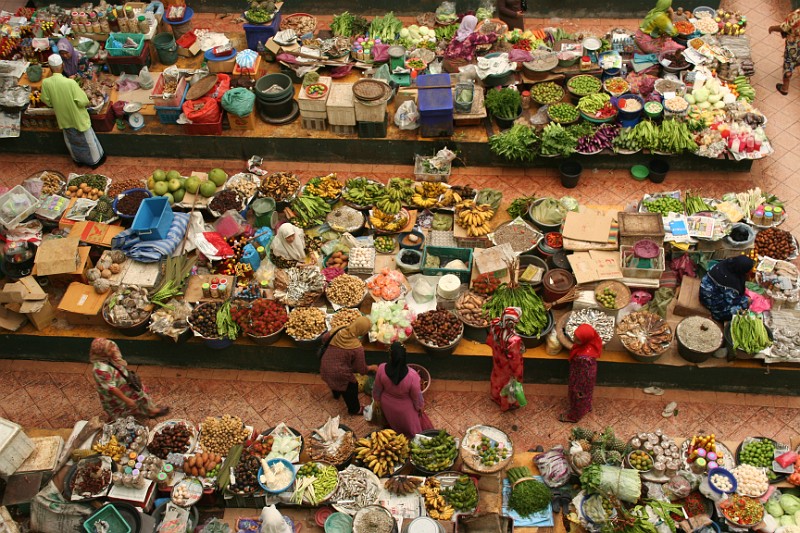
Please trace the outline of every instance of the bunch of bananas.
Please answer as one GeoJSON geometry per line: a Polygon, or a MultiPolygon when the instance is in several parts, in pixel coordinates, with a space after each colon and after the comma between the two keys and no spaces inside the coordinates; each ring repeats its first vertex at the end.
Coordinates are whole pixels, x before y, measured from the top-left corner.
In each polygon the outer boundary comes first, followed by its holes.
{"type": "Polygon", "coordinates": [[[422,481],[420,478],[415,478],[404,476],[395,476],[388,479],[385,483],[385,487],[389,492],[400,495],[405,494],[409,494],[417,490],[422,481]]]}
{"type": "Polygon", "coordinates": [[[436,206],[440,197],[447,188],[441,182],[417,182],[414,187],[414,193],[411,198],[412,205],[422,208],[430,208],[436,206]]]}
{"type": "Polygon", "coordinates": [[[373,228],[387,232],[397,232],[403,229],[408,222],[408,218],[405,213],[390,214],[377,208],[372,210],[369,220],[373,228]]]}
{"type": "Polygon", "coordinates": [[[105,456],[112,458],[113,461],[118,462],[121,460],[122,456],[125,452],[125,447],[119,444],[116,437],[112,435],[106,444],[95,443],[92,447],[93,451],[105,456]]]}
{"type": "Polygon", "coordinates": [[[451,207],[456,205],[462,202],[462,197],[458,193],[454,192],[453,188],[447,188],[440,199],[439,204],[442,207],[451,207]]]}
{"type": "Polygon", "coordinates": [[[395,214],[399,212],[403,204],[409,202],[415,191],[413,180],[402,178],[391,178],[385,188],[385,195],[377,201],[375,205],[384,212],[390,214],[395,214]]]}
{"type": "Polygon", "coordinates": [[[478,204],[471,200],[466,200],[456,205],[456,223],[461,227],[467,230],[467,235],[473,237],[484,236],[491,232],[491,228],[488,223],[493,217],[495,212],[488,204],[478,204]]]}
{"type": "Polygon", "coordinates": [[[429,477],[419,489],[420,494],[423,496],[427,512],[430,517],[436,520],[448,520],[452,517],[454,510],[452,506],[448,505],[445,499],[441,493],[441,485],[437,478],[429,477]]]}
{"type": "Polygon", "coordinates": [[[327,199],[334,199],[338,197],[342,189],[342,183],[337,180],[336,173],[331,173],[331,174],[324,176],[312,178],[308,183],[306,187],[306,192],[309,194],[321,197],[327,199]]]}
{"type": "Polygon", "coordinates": [[[30,103],[30,107],[39,107],[39,106],[41,102],[41,92],[38,90],[32,90],[29,96],[30,103]]]}
{"type": "Polygon", "coordinates": [[[370,206],[375,204],[385,193],[385,188],[381,183],[374,182],[362,177],[349,179],[342,194],[344,199],[359,206],[370,206]]]}
{"type": "Polygon", "coordinates": [[[755,98],[755,90],[750,83],[749,79],[745,76],[738,76],[733,82],[740,97],[745,99],[749,102],[752,102],[755,98]]]}
{"type": "Polygon", "coordinates": [[[397,464],[405,463],[409,453],[409,443],[405,435],[396,433],[393,429],[385,429],[371,433],[369,437],[359,439],[355,450],[356,456],[362,463],[379,477],[390,474],[397,464]]]}

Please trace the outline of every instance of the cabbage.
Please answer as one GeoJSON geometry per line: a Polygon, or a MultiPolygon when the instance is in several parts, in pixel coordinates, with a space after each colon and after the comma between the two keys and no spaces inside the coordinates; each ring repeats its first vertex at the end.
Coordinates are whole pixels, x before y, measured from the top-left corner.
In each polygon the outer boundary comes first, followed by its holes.
{"type": "Polygon", "coordinates": [[[726,103],[723,101],[718,101],[712,106],[716,109],[722,109],[725,107],[726,103]]]}
{"type": "Polygon", "coordinates": [[[421,26],[419,29],[419,34],[423,36],[427,36],[428,35],[430,30],[425,26],[421,26]]]}
{"type": "Polygon", "coordinates": [[[709,91],[705,89],[701,88],[702,89],[695,89],[693,92],[694,97],[697,102],[700,103],[707,101],[709,97],[709,91]]]}
{"type": "Polygon", "coordinates": [[[410,33],[408,28],[402,28],[400,32],[400,38],[408,38],[410,33]]]}
{"type": "Polygon", "coordinates": [[[765,505],[765,510],[772,516],[778,518],[784,515],[784,511],[779,502],[777,498],[770,498],[765,505]]]}
{"type": "Polygon", "coordinates": [[[780,526],[797,525],[795,522],[794,517],[791,515],[784,515],[780,517],[779,522],[780,526]]]}
{"type": "Polygon", "coordinates": [[[711,104],[708,102],[706,101],[702,101],[704,102],[700,102],[697,104],[700,109],[707,109],[711,108],[711,104]]]}
{"type": "Polygon", "coordinates": [[[414,24],[410,26],[409,27],[409,31],[413,33],[415,32],[419,32],[420,27],[418,25],[414,24]]]}
{"type": "Polygon", "coordinates": [[[714,93],[715,94],[709,94],[708,98],[708,102],[712,104],[714,104],[720,101],[722,97],[718,94],[714,93]]]}
{"type": "Polygon", "coordinates": [[[696,101],[695,97],[691,94],[686,94],[684,97],[685,100],[690,104],[694,104],[697,102],[696,101]]]}
{"type": "Polygon", "coordinates": [[[780,498],[779,502],[786,514],[794,515],[798,511],[800,511],[800,499],[790,494],[783,494],[780,498]]]}

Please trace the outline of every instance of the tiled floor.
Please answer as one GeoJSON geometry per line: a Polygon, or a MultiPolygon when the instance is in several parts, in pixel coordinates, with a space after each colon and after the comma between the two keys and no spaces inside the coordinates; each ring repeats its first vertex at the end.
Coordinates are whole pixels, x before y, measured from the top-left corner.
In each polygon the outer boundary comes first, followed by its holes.
{"type": "MultiPolygon", "coordinates": [[[[769,117],[768,132],[775,146],[775,155],[755,164],[749,174],[673,172],[662,186],[633,181],[625,171],[586,169],[579,187],[570,191],[560,187],[555,170],[466,168],[456,170],[451,182],[501,188],[508,198],[523,194],[554,195],[572,194],[581,201],[605,204],[626,203],[638,200],[645,191],[697,188],[712,196],[759,186],[785,200],[790,217],[784,227],[797,232],[800,222],[800,180],[793,175],[800,166],[800,157],[795,150],[800,138],[800,84],[795,80],[789,97],[778,95],[773,87],[780,80],[782,44],[777,36],[767,36],[767,29],[789,11],[787,0],[774,0],[748,4],[742,0],[724,0],[723,5],[746,13],[757,73],[753,80],[758,91],[757,104],[769,117]]],[[[208,415],[228,412],[241,416],[259,429],[283,421],[302,430],[323,423],[327,415],[342,412],[342,404],[333,400],[316,376],[142,367],[140,371],[157,401],[173,407],[173,416],[184,416],[197,421],[208,415]]],[[[714,432],[723,439],[739,440],[748,435],[758,434],[785,440],[800,430],[800,398],[672,391],[657,399],[634,389],[597,389],[595,407],[585,424],[596,427],[612,423],[623,436],[641,428],[661,428],[674,435],[685,435],[695,431],[714,432]],[[660,414],[665,403],[673,399],[679,402],[678,417],[664,420],[660,414]]],[[[494,424],[508,430],[522,447],[562,442],[567,429],[556,417],[566,407],[564,386],[526,385],[529,406],[517,412],[501,414],[488,398],[488,381],[469,382],[435,381],[431,391],[427,394],[428,412],[436,425],[459,433],[475,422],[494,424]]],[[[68,427],[77,419],[99,414],[101,409],[88,373],[88,365],[0,361],[0,415],[30,427],[68,427]]],[[[142,177],[155,167],[197,170],[219,166],[233,172],[243,170],[243,160],[202,161],[123,158],[111,158],[99,171],[113,178],[142,177]]],[[[344,178],[364,174],[384,180],[392,176],[411,176],[412,166],[343,165],[333,169],[324,164],[297,162],[269,162],[267,169],[294,171],[306,178],[335,170],[344,178]]],[[[0,185],[12,186],[42,168],[52,168],[67,173],[77,169],[67,158],[1,154],[0,159],[0,185]]],[[[634,27],[635,20],[583,20],[577,21],[529,20],[529,27],[558,24],[570,30],[596,31],[614,26],[634,27]]],[[[361,418],[346,418],[347,423],[362,433],[367,427],[361,418]]]]}
{"type": "MultiPolygon", "coordinates": [[[[207,415],[235,414],[261,431],[282,421],[302,431],[319,426],[331,415],[343,414],[343,422],[362,434],[370,428],[361,417],[348,417],[342,400],[336,401],[317,375],[267,372],[196,370],[141,366],[137,369],[156,402],[172,407],[171,417],[184,417],[199,423],[207,415]]],[[[712,432],[722,439],[737,441],[749,435],[762,435],[785,441],[800,432],[800,398],[670,390],[660,397],[646,395],[638,389],[598,388],[595,393],[594,409],[582,424],[595,428],[611,425],[623,436],[644,428],[659,429],[679,437],[698,431],[712,432]],[[661,416],[664,405],[673,400],[679,404],[677,417],[666,419],[661,416]]],[[[528,406],[515,412],[501,413],[489,397],[488,381],[437,381],[434,375],[431,389],[426,395],[426,410],[436,427],[459,433],[477,422],[495,425],[509,432],[519,447],[562,443],[569,426],[558,422],[558,416],[566,407],[566,387],[554,385],[525,385],[528,406]]],[[[103,414],[87,364],[36,362],[0,360],[0,415],[28,427],[71,427],[75,420],[103,414]]]]}

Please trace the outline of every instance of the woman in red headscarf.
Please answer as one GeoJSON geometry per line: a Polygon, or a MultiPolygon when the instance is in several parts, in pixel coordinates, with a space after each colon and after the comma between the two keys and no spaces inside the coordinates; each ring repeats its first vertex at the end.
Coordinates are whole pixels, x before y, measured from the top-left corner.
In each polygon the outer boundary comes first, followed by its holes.
{"type": "Polygon", "coordinates": [[[494,401],[499,404],[502,412],[518,406],[518,404],[509,402],[509,397],[500,393],[513,377],[520,384],[523,378],[523,355],[525,348],[521,338],[516,333],[515,328],[520,319],[521,309],[509,307],[505,309],[501,317],[492,320],[487,343],[492,350],[493,356],[493,367],[491,375],[491,396],[494,401]]]}
{"type": "Polygon", "coordinates": [[[592,399],[597,373],[597,360],[600,356],[602,351],[602,341],[593,327],[587,324],[582,324],[574,332],[574,344],[569,357],[570,364],[569,385],[568,395],[570,406],[569,410],[559,418],[563,422],[575,423],[592,410],[592,399]]]}

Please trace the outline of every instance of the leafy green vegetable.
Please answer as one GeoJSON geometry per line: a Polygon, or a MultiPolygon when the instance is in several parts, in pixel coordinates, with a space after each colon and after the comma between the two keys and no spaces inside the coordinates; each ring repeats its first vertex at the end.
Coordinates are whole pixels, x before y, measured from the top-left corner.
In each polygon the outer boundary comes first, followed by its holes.
{"type": "Polygon", "coordinates": [[[459,24],[452,24],[445,26],[437,26],[435,29],[435,36],[438,41],[443,40],[448,41],[452,40],[456,33],[459,27],[459,24]]]}
{"type": "Polygon", "coordinates": [[[507,475],[509,482],[512,486],[512,491],[509,500],[509,506],[521,516],[528,516],[545,509],[549,505],[551,497],[550,491],[544,483],[534,479],[524,479],[533,477],[529,467],[516,467],[508,470],[507,475]]]}
{"type": "Polygon", "coordinates": [[[620,500],[632,503],[637,502],[641,496],[641,480],[638,470],[632,469],[627,469],[611,466],[589,465],[583,471],[580,477],[581,486],[589,493],[597,493],[605,495],[614,495],[620,500]]]}
{"type": "Polygon", "coordinates": [[[368,21],[360,16],[356,16],[351,14],[347,11],[344,12],[333,16],[333,20],[331,24],[331,29],[335,36],[350,37],[365,34],[369,25],[368,21]]]}
{"type": "Polygon", "coordinates": [[[542,155],[555,156],[568,156],[574,152],[577,146],[577,140],[571,136],[568,132],[562,125],[555,123],[550,123],[543,130],[541,140],[541,151],[542,155]]]}
{"type": "Polygon", "coordinates": [[[393,12],[389,12],[384,17],[375,17],[370,25],[369,32],[371,38],[376,39],[380,38],[383,43],[388,44],[395,41],[402,28],[402,22],[396,18],[393,12]]]}
{"type": "Polygon", "coordinates": [[[522,124],[516,124],[509,129],[495,135],[489,138],[490,150],[494,153],[511,161],[530,162],[534,160],[538,152],[539,139],[534,130],[529,126],[522,124]]]}
{"type": "Polygon", "coordinates": [[[515,219],[519,217],[527,217],[528,212],[531,204],[536,200],[536,196],[528,196],[526,197],[518,197],[513,200],[507,209],[507,212],[512,219],[515,219]]]}
{"type": "Polygon", "coordinates": [[[485,99],[485,104],[486,108],[493,116],[505,119],[512,119],[518,116],[521,106],[521,96],[519,92],[511,88],[489,90],[485,99]]]}
{"type": "Polygon", "coordinates": [[[483,308],[491,318],[499,318],[507,307],[519,307],[523,312],[515,329],[521,334],[534,337],[539,336],[548,323],[548,314],[544,307],[543,303],[532,285],[525,285],[521,284],[513,288],[504,283],[499,286],[491,297],[484,303],[483,308]]]}

